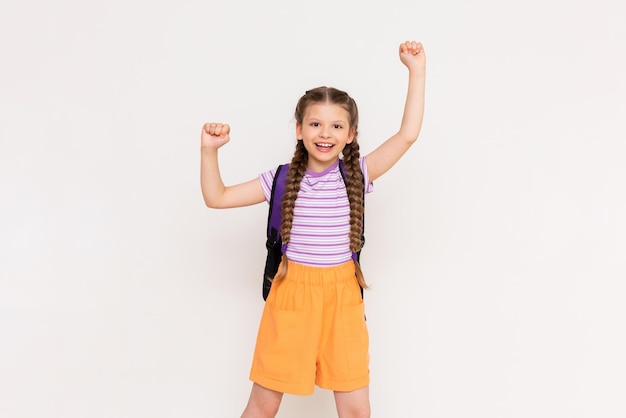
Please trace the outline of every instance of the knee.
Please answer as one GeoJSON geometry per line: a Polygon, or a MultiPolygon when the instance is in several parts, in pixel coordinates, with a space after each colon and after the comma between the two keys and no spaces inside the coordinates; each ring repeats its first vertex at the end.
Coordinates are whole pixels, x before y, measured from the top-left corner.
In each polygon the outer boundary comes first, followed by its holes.
{"type": "Polygon", "coordinates": [[[241,418],[274,418],[278,412],[279,407],[279,403],[272,402],[267,400],[264,402],[259,402],[249,403],[243,413],[241,418]]]}
{"type": "Polygon", "coordinates": [[[349,405],[342,405],[342,407],[338,409],[338,414],[339,418],[370,418],[371,414],[369,403],[354,403],[349,405]]]}
{"type": "Polygon", "coordinates": [[[369,408],[367,411],[363,410],[355,411],[349,411],[339,415],[339,418],[370,418],[370,413],[369,408]]]}
{"type": "Polygon", "coordinates": [[[369,418],[371,417],[371,413],[369,407],[362,407],[358,408],[354,408],[350,410],[346,411],[339,416],[339,418],[369,418]]]}

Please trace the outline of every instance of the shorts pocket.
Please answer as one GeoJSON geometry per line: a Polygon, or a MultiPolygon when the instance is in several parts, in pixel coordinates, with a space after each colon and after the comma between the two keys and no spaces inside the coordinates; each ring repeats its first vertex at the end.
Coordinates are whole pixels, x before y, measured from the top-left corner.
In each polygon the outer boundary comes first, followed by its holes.
{"type": "Polygon", "coordinates": [[[263,373],[266,377],[283,382],[296,383],[302,380],[303,370],[308,362],[306,357],[307,353],[305,345],[307,328],[306,323],[306,313],[301,311],[281,310],[270,304],[266,304],[262,326],[259,337],[259,349],[258,358],[262,364],[263,373]]]}
{"type": "Polygon", "coordinates": [[[342,319],[347,340],[358,342],[368,341],[368,335],[365,320],[364,304],[362,301],[356,305],[344,307],[342,311],[342,319]]]}
{"type": "Polygon", "coordinates": [[[346,349],[347,353],[348,373],[351,378],[360,378],[368,374],[369,366],[369,336],[365,320],[364,303],[362,302],[356,305],[344,307],[342,313],[342,319],[344,327],[346,349]]]}

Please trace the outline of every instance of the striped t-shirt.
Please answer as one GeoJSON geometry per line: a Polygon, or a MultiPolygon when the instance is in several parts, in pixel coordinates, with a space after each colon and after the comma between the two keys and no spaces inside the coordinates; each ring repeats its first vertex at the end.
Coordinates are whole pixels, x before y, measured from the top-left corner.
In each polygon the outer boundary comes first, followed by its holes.
{"type": "MultiPolygon", "coordinates": [[[[307,170],[301,184],[299,193],[295,203],[293,221],[290,240],[287,247],[286,255],[289,260],[304,265],[323,267],[339,265],[350,260],[352,256],[349,237],[350,229],[350,211],[345,184],[339,169],[338,161],[327,169],[318,173],[307,170]]],[[[259,174],[266,201],[270,199],[272,185],[276,169],[259,174]]],[[[369,180],[364,156],[360,158],[360,164],[366,185],[365,192],[369,194],[373,189],[373,185],[369,180]]]]}

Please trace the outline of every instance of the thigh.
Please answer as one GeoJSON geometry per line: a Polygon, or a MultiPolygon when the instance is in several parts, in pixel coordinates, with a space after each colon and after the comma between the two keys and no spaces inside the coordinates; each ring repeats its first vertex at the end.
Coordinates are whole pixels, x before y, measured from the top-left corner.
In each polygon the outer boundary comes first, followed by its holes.
{"type": "Polygon", "coordinates": [[[340,418],[365,418],[370,417],[369,386],[352,391],[346,392],[335,391],[334,394],[337,411],[340,418]]]}
{"type": "Polygon", "coordinates": [[[364,304],[356,278],[352,275],[351,279],[332,290],[333,296],[328,298],[329,302],[325,307],[324,322],[316,380],[317,386],[335,391],[347,392],[366,387],[369,383],[369,339],[365,319],[364,304]]]}
{"type": "Polygon", "coordinates": [[[321,327],[321,308],[315,309],[309,300],[317,292],[305,283],[300,283],[289,276],[273,285],[265,305],[259,329],[250,376],[250,380],[266,388],[285,393],[301,395],[313,394],[316,374],[316,359],[321,327]]]}

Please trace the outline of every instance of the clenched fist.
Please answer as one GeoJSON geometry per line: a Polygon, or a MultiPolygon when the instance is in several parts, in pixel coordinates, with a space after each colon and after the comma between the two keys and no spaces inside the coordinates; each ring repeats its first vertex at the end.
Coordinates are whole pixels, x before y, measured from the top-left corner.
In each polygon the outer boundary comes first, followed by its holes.
{"type": "Polygon", "coordinates": [[[412,41],[407,41],[400,44],[399,49],[399,53],[401,62],[408,67],[409,70],[413,70],[424,71],[426,64],[426,59],[424,49],[420,42],[412,41]]]}
{"type": "Polygon", "coordinates": [[[217,149],[227,143],[230,139],[229,135],[230,131],[230,127],[228,124],[216,123],[204,123],[201,136],[201,147],[213,148],[217,149]]]}

